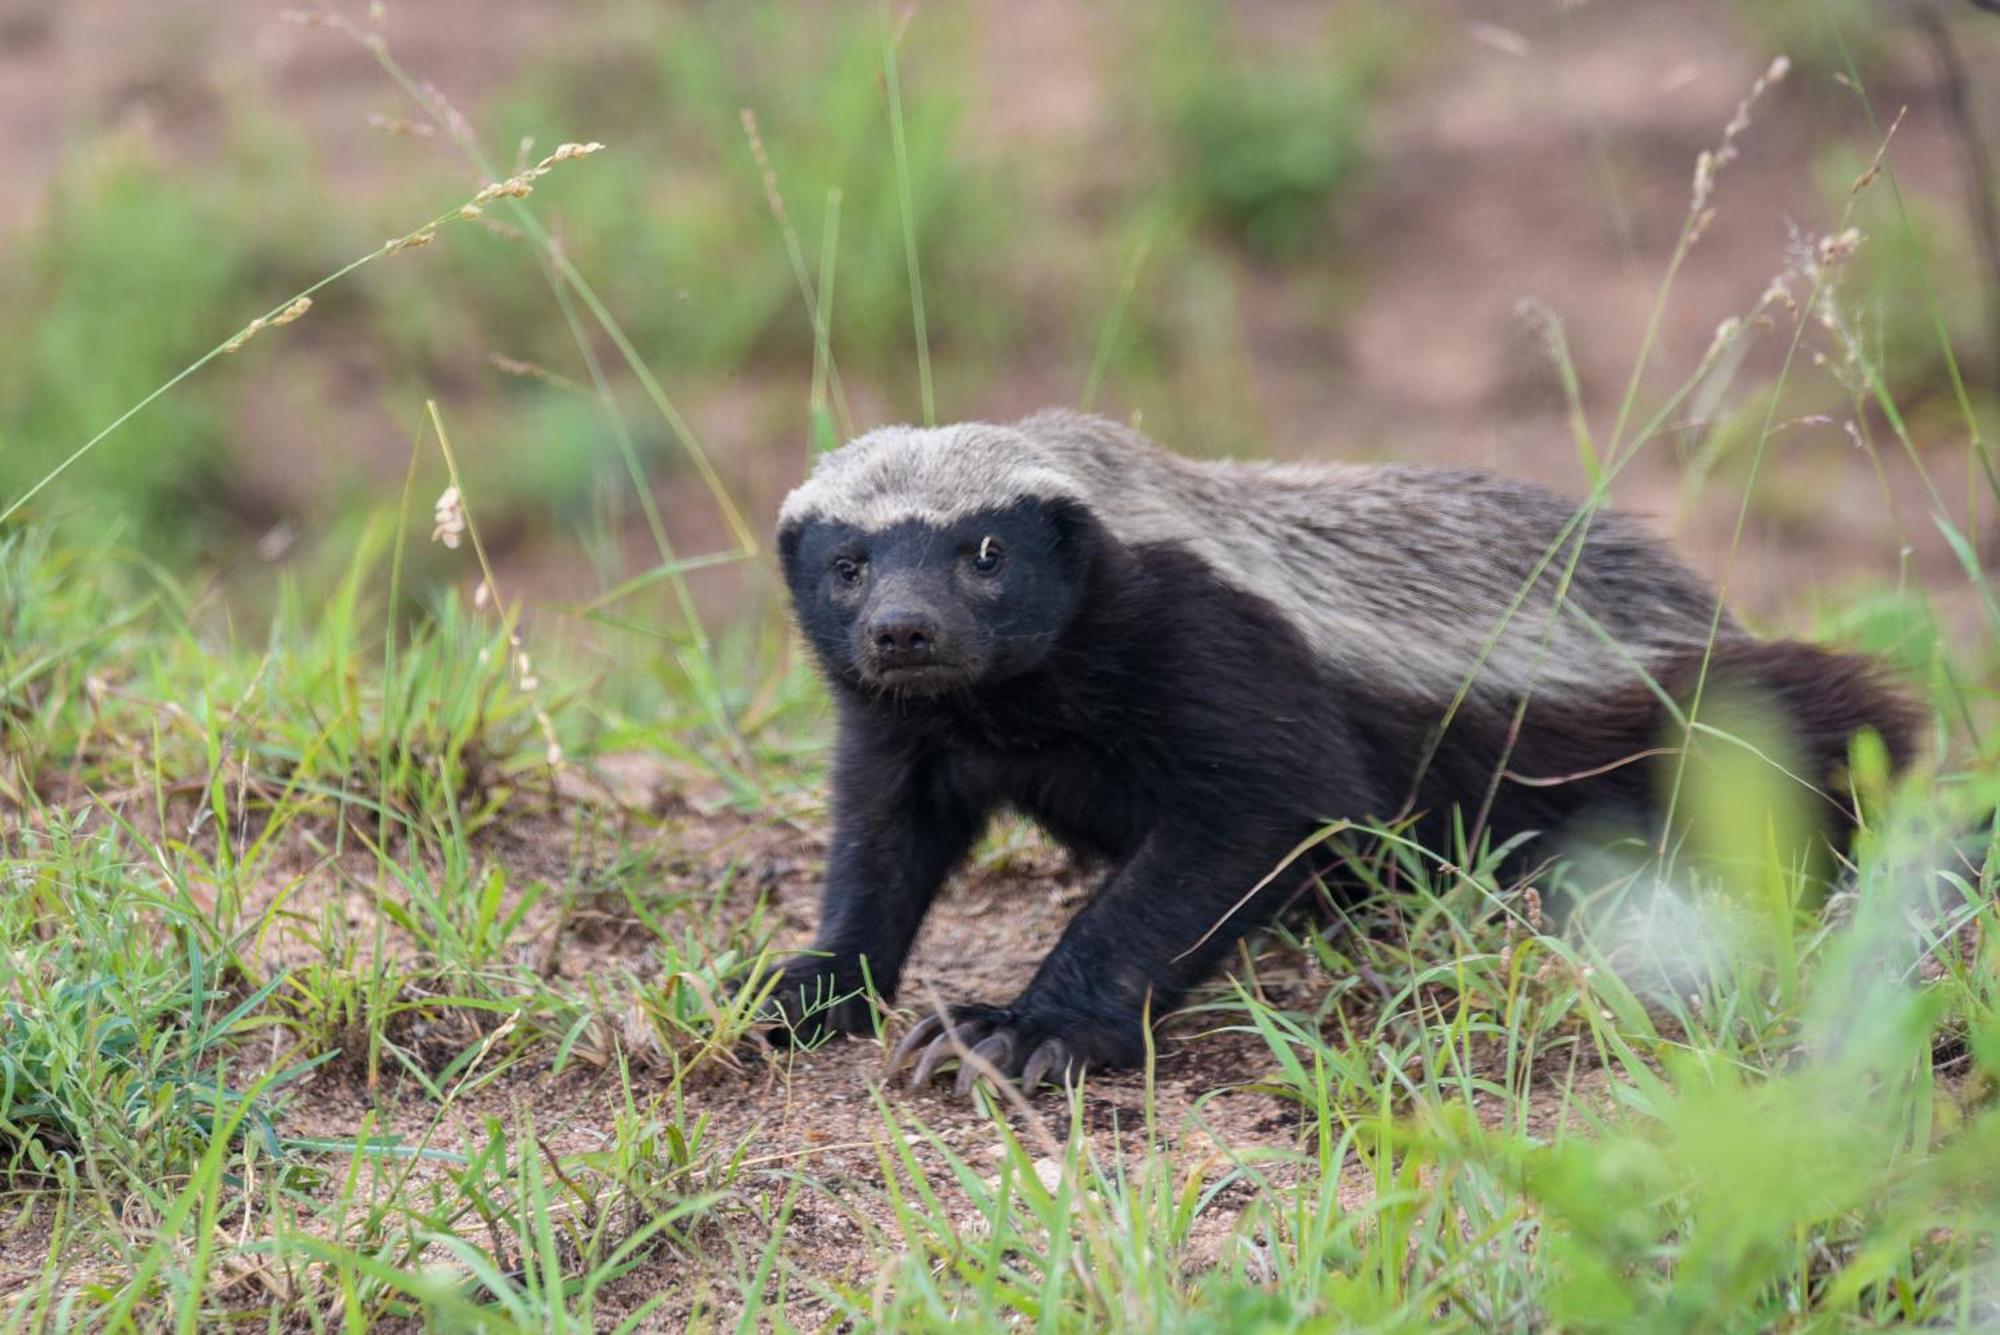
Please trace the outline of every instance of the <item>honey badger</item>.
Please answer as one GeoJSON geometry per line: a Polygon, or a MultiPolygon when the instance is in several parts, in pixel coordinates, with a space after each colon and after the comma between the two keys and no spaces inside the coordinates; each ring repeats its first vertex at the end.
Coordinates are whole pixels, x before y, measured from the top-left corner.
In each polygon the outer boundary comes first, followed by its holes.
{"type": "Polygon", "coordinates": [[[876,429],[826,456],[781,506],[777,543],[797,622],[829,680],[837,709],[832,840],[815,949],[788,963],[774,1002],[795,1032],[869,1031],[874,998],[893,999],[914,937],[941,883],[1000,808],[1024,812],[1070,849],[1112,868],[1019,996],[1006,1004],[966,1003],[917,1024],[895,1054],[925,1082],[963,1046],[1031,1091],[1046,1076],[1140,1060],[1145,1014],[1162,1015],[1302,886],[1310,865],[1289,855],[1330,821],[1416,817],[1416,838],[1441,851],[1480,816],[1495,842],[1591,816],[1656,823],[1669,704],[1702,681],[1751,685],[1788,719],[1803,773],[1837,826],[1845,799],[1835,788],[1854,732],[1875,728],[1898,766],[1907,758],[1914,717],[1869,661],[1796,642],[1758,642],[1717,606],[1716,595],[1626,515],[1599,511],[1583,523],[1574,505],[1533,485],[1472,471],[1381,465],[1291,465],[1187,460],[1101,417],[1047,411],[1014,424],[876,429]]]}

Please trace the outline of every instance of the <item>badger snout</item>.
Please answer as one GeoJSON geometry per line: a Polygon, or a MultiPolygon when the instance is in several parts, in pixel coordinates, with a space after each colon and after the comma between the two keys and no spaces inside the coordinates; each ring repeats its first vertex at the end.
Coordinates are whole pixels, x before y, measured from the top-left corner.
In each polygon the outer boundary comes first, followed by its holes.
{"type": "Polygon", "coordinates": [[[879,612],[870,618],[864,630],[872,663],[878,670],[918,667],[933,664],[940,655],[940,626],[935,617],[920,609],[905,607],[893,607],[879,612]]]}
{"type": "Polygon", "coordinates": [[[858,668],[864,681],[902,693],[929,694],[949,690],[976,675],[976,653],[968,653],[967,636],[956,633],[947,616],[925,599],[899,597],[882,599],[859,619],[856,630],[858,668]]]}

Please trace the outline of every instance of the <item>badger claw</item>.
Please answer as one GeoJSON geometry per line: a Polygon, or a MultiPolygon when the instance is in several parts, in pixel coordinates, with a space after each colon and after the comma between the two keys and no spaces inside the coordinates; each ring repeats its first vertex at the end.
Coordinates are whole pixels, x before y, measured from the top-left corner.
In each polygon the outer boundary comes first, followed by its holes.
{"type": "Polygon", "coordinates": [[[969,1095],[976,1081],[989,1071],[999,1072],[1004,1080],[1013,1067],[1012,1063],[1017,1044],[1014,1034],[1004,1028],[985,1038],[971,1048],[969,1056],[962,1059],[955,1085],[955,1093],[962,1098],[969,1095]]]}
{"type": "Polygon", "coordinates": [[[920,1087],[928,1084],[945,1064],[954,1057],[954,1035],[949,1029],[938,1035],[924,1050],[917,1063],[910,1082],[913,1087],[920,1087]]]}
{"type": "Polygon", "coordinates": [[[899,1071],[910,1062],[913,1056],[941,1033],[946,1027],[946,1020],[942,1015],[934,1013],[920,1018],[900,1040],[892,1051],[889,1060],[889,1069],[892,1074],[899,1071]]]}
{"type": "Polygon", "coordinates": [[[924,1087],[956,1061],[958,1070],[953,1089],[964,1098],[982,1078],[1014,1082],[1022,1094],[1032,1094],[1049,1077],[1065,1081],[1080,1064],[1071,1046],[1056,1036],[1036,1040],[1029,1027],[1003,1009],[971,1004],[952,1008],[948,1014],[930,1014],[917,1021],[898,1043],[888,1060],[892,1074],[915,1062],[909,1083],[914,1087],[924,1087]]]}
{"type": "MultiPolygon", "coordinates": [[[[936,1021],[932,1031],[935,1035],[924,1050],[911,1077],[912,1087],[921,1087],[930,1083],[948,1064],[966,1051],[978,1052],[988,1042],[1001,1021],[983,1008],[966,1008],[962,1014],[956,1008],[950,1018],[929,1017],[936,1021]]],[[[961,1070],[976,1072],[976,1066],[961,1060],[961,1070]]],[[[961,1092],[969,1091],[970,1081],[962,1077],[961,1092]]]]}
{"type": "Polygon", "coordinates": [[[1053,1073],[1057,1081],[1066,1084],[1078,1064],[1066,1043],[1058,1038],[1050,1038],[1039,1044],[1028,1058],[1019,1080],[1019,1087],[1024,1095],[1033,1095],[1045,1078],[1053,1073]]]}

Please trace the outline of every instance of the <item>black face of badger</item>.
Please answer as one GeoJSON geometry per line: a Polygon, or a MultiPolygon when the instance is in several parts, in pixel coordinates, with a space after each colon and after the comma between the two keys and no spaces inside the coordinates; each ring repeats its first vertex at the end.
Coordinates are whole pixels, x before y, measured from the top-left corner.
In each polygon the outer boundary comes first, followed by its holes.
{"type": "Polygon", "coordinates": [[[871,531],[856,524],[826,521],[789,527],[781,534],[780,555],[801,627],[831,676],[869,691],[922,697],[1014,678],[1039,666],[1074,617],[1090,555],[1091,528],[1076,504],[1061,500],[1021,499],[939,525],[908,518],[871,531]]]}
{"type": "Polygon", "coordinates": [[[1713,593],[1623,515],[1578,509],[1542,489],[1474,472],[1381,466],[1291,466],[1188,461],[1106,420],[1051,412],[1014,425],[878,430],[827,456],[781,509],[778,544],[797,619],[833,686],[839,721],[832,785],[834,828],[816,948],[787,967],[775,1004],[794,1033],[870,1030],[874,997],[893,999],[910,946],[939,886],[998,809],[1014,808],[1111,870],[1020,996],[1005,1005],[968,1003],[917,1024],[897,1050],[924,1081],[962,1045],[1031,1089],[1046,1074],[1140,1060],[1145,1013],[1163,1014],[1312,875],[1297,849],[1329,821],[1413,818],[1416,838],[1432,850],[1559,829],[1583,813],[1641,827],[1653,824],[1679,739],[1664,699],[1747,693],[1764,702],[1791,734],[1785,770],[1836,827],[1852,817],[1839,783],[1852,733],[1874,727],[1900,766],[1909,753],[1913,714],[1865,661],[1804,644],[1757,642],[1717,607],[1713,593]]]}

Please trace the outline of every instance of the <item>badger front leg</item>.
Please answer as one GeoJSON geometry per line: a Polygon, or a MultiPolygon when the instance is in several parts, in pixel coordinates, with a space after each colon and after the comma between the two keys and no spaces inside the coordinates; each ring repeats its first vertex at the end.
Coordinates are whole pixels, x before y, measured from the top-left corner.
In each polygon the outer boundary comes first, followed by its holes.
{"type": "Polygon", "coordinates": [[[900,752],[863,726],[842,728],[833,781],[834,825],[819,924],[812,948],[786,964],[772,998],[770,1018],[781,1026],[777,1036],[813,1042],[828,1032],[871,1033],[875,998],[893,1000],[910,946],[945,877],[967,852],[985,822],[986,813],[950,786],[938,766],[900,752]]]}
{"type": "Polygon", "coordinates": [[[916,1060],[912,1083],[925,1084],[967,1049],[979,1060],[961,1063],[957,1088],[966,1093],[986,1065],[1031,1092],[1045,1076],[1064,1077],[1086,1066],[1130,1066],[1144,1059],[1146,1016],[1159,1017],[1176,1006],[1192,986],[1206,977],[1242,935],[1265,922],[1303,881],[1303,862],[1283,865],[1304,831],[1271,829],[1267,817],[1236,820],[1210,813],[1162,820],[1126,862],[1109,876],[1071,923],[1021,995],[1008,1005],[962,1004],[918,1022],[897,1046],[891,1068],[916,1060]]]}

